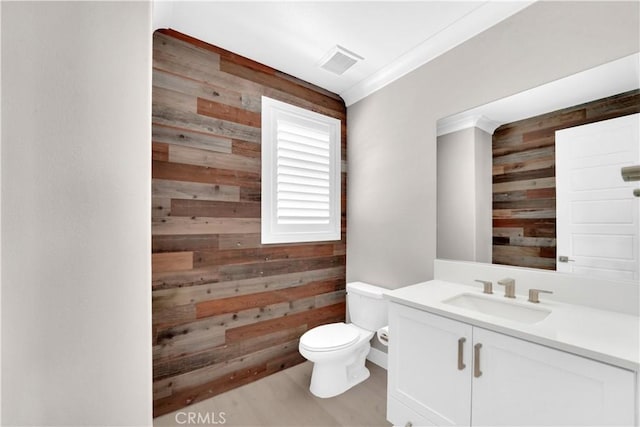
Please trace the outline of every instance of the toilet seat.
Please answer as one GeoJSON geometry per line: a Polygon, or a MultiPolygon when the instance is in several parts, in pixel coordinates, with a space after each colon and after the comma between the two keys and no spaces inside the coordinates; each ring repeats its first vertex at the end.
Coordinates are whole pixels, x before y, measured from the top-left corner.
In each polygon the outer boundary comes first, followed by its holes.
{"type": "Polygon", "coordinates": [[[339,322],[316,327],[303,334],[300,340],[300,345],[310,351],[320,352],[329,351],[334,351],[348,347],[357,341],[360,335],[359,330],[350,324],[339,322]]]}

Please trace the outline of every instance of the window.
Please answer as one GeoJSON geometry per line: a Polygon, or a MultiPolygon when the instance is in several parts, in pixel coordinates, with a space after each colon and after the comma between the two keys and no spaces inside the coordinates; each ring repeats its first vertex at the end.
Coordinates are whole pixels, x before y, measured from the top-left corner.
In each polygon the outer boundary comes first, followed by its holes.
{"type": "Polygon", "coordinates": [[[341,126],[339,120],[262,96],[262,243],[283,243],[340,240],[341,222],[340,204],[341,126]]]}

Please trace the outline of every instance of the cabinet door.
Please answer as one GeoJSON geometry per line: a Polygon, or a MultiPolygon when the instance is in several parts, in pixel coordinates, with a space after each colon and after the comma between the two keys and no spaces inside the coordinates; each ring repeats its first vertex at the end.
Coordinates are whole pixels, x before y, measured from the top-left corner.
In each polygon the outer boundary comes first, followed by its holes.
{"type": "Polygon", "coordinates": [[[481,344],[478,361],[482,375],[473,379],[472,424],[477,426],[524,425],[564,425],[581,426],[612,425],[634,425],[634,386],[635,376],[633,372],[518,339],[509,337],[479,328],[474,328],[474,344],[481,344]]]}
{"type": "MultiPolygon", "coordinates": [[[[395,399],[408,407],[421,417],[420,424],[426,424],[424,420],[440,426],[453,425],[470,426],[471,390],[471,326],[397,304],[391,303],[389,314],[389,358],[388,385],[389,401],[395,399]],[[459,347],[461,351],[461,365],[458,364],[459,347]]],[[[418,423],[410,415],[402,413],[399,405],[388,406],[388,419],[395,425],[405,426],[407,422],[418,423]]]]}

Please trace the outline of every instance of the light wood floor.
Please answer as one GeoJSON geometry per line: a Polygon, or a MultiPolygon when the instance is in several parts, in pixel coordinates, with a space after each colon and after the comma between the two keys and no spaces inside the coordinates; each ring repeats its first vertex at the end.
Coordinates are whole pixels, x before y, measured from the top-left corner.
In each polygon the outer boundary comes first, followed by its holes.
{"type": "Polygon", "coordinates": [[[186,422],[189,413],[199,414],[203,417],[209,416],[207,425],[215,425],[211,420],[215,419],[218,425],[231,426],[294,426],[298,427],[311,426],[321,427],[338,426],[365,426],[369,427],[390,426],[386,419],[386,371],[372,363],[366,362],[371,374],[370,378],[337,397],[326,399],[317,398],[310,393],[308,388],[310,381],[312,366],[311,362],[306,362],[265,378],[190,406],[182,410],[159,417],[154,420],[154,426],[159,427],[163,426],[194,425],[186,422]],[[219,416],[224,412],[224,424],[219,416]]]}

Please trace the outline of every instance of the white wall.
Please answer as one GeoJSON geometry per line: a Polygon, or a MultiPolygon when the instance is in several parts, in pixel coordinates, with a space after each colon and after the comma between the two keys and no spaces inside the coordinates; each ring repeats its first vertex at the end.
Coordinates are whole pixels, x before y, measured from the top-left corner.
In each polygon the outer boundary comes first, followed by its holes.
{"type": "Polygon", "coordinates": [[[440,258],[482,262],[491,262],[492,250],[491,232],[492,200],[492,154],[491,135],[478,128],[472,127],[437,137],[437,235],[436,256],[440,258]]]}
{"type": "Polygon", "coordinates": [[[348,157],[349,161],[347,279],[367,281],[394,288],[432,278],[436,244],[436,121],[441,118],[639,51],[639,2],[537,2],[526,9],[350,107],[348,111],[348,157]]]}
{"type": "Polygon", "coordinates": [[[469,128],[437,137],[437,238],[436,255],[441,258],[475,261],[475,200],[475,169],[474,128],[469,128]]]}
{"type": "Polygon", "coordinates": [[[474,181],[475,187],[475,243],[475,261],[490,263],[492,262],[492,200],[493,196],[492,185],[492,135],[478,128],[474,128],[474,167],[475,177],[474,181]]]}
{"type": "Polygon", "coordinates": [[[491,135],[478,128],[472,127],[437,137],[437,238],[436,255],[440,258],[484,262],[491,262],[491,209],[492,203],[491,184],[491,164],[492,160],[491,143],[491,135]]]}
{"type": "Polygon", "coordinates": [[[151,4],[142,2],[14,2],[2,2],[2,204],[2,389],[2,421],[4,425],[151,425],[150,169],[151,31],[151,4]]]}

